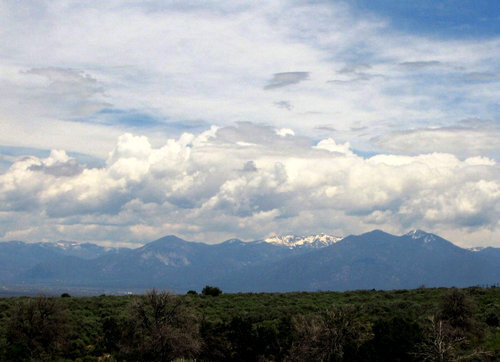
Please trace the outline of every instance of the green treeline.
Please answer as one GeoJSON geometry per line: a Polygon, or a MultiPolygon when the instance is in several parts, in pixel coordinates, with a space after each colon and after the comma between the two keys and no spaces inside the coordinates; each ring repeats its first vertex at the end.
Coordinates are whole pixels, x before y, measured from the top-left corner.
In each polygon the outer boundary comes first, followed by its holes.
{"type": "Polygon", "coordinates": [[[200,295],[194,290],[183,296],[153,290],[142,296],[72,297],[66,293],[58,297],[25,297],[0,299],[0,361],[40,360],[123,361],[169,361],[179,359],[205,361],[453,361],[457,360],[492,361],[500,359],[500,288],[421,288],[413,290],[297,293],[257,293],[223,294],[218,288],[207,286],[200,295]]]}

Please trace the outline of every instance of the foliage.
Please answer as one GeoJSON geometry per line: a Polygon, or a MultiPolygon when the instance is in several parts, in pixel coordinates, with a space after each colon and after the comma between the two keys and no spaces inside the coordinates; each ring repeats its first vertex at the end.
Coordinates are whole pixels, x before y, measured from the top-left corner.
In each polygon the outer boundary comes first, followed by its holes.
{"type": "Polygon", "coordinates": [[[422,342],[423,334],[420,325],[414,320],[397,316],[386,319],[379,319],[373,326],[374,338],[365,345],[366,351],[375,361],[412,361],[418,345],[422,342]]]}
{"type": "Polygon", "coordinates": [[[60,307],[53,298],[48,298],[44,296],[20,300],[14,304],[11,317],[7,321],[6,335],[7,349],[7,357],[10,359],[43,359],[53,356],[59,355],[63,350],[67,342],[65,339],[67,328],[64,314],[60,307]]]}
{"type": "Polygon", "coordinates": [[[208,361],[284,361],[309,360],[338,361],[457,360],[482,360],[491,361],[500,359],[500,331],[498,327],[500,288],[474,288],[461,289],[423,288],[413,290],[328,292],[304,293],[252,293],[220,294],[216,299],[203,294],[174,295],[153,290],[142,296],[109,296],[58,298],[0,298],[0,360],[130,360],[168,360],[186,358],[208,361]]]}
{"type": "Polygon", "coordinates": [[[295,337],[287,360],[294,361],[334,361],[353,360],[358,354],[359,349],[366,337],[353,309],[344,307],[332,309],[316,315],[308,316],[299,315],[295,317],[293,323],[295,337]]]}
{"type": "Polygon", "coordinates": [[[213,296],[215,297],[220,295],[221,293],[222,295],[222,290],[217,287],[207,285],[207,286],[204,287],[202,291],[202,295],[207,296],[213,296]]]}
{"type": "Polygon", "coordinates": [[[472,331],[475,324],[473,317],[474,305],[464,292],[455,288],[453,288],[443,296],[439,308],[439,319],[446,322],[458,335],[462,335],[470,331],[472,331]]]}
{"type": "Polygon", "coordinates": [[[164,291],[159,293],[154,289],[143,296],[133,301],[130,308],[129,333],[125,340],[124,349],[127,355],[149,361],[168,361],[180,357],[192,358],[200,350],[200,342],[198,334],[198,326],[192,312],[187,309],[183,299],[164,291]]]}

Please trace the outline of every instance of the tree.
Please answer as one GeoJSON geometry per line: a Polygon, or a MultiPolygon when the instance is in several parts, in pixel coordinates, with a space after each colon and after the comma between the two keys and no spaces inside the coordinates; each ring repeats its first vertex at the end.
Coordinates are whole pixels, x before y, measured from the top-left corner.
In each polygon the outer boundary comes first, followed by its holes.
{"type": "Polygon", "coordinates": [[[463,338],[453,336],[450,327],[441,320],[435,317],[429,317],[429,325],[427,329],[427,337],[425,341],[419,345],[415,354],[418,359],[425,361],[439,361],[441,362],[454,360],[456,356],[456,352],[459,344],[463,341],[463,338]]]}
{"type": "Polygon", "coordinates": [[[396,316],[388,319],[379,319],[373,326],[374,338],[366,345],[369,349],[369,353],[376,361],[409,361],[413,359],[414,353],[418,345],[423,341],[423,334],[421,329],[417,322],[410,319],[396,316]]]}
{"type": "Polygon", "coordinates": [[[21,300],[15,304],[10,318],[8,321],[6,330],[7,350],[8,357],[15,360],[22,359],[52,359],[64,350],[66,342],[65,336],[67,336],[66,317],[54,298],[50,298],[43,296],[21,300]]]}
{"type": "Polygon", "coordinates": [[[489,352],[477,348],[471,343],[474,336],[479,336],[482,332],[478,326],[473,316],[474,310],[474,305],[468,298],[464,292],[453,287],[448,293],[444,295],[440,303],[437,315],[430,318],[425,341],[420,345],[416,355],[422,360],[433,361],[478,360],[482,360],[491,356],[489,352]]]}
{"type": "Polygon", "coordinates": [[[448,293],[444,295],[441,301],[439,309],[439,319],[444,321],[460,335],[464,335],[470,332],[474,329],[475,323],[473,316],[474,306],[465,293],[458,289],[452,288],[448,293]]]}
{"type": "Polygon", "coordinates": [[[462,360],[473,361],[489,360],[492,355],[491,352],[485,351],[478,349],[463,348],[468,342],[466,338],[457,334],[453,327],[445,321],[435,316],[428,318],[426,338],[418,347],[415,356],[422,361],[437,361],[441,362],[462,360]]]}
{"type": "Polygon", "coordinates": [[[130,312],[129,328],[130,332],[124,347],[124,352],[134,359],[153,361],[169,361],[176,358],[194,358],[198,352],[201,344],[198,332],[198,325],[193,311],[188,309],[183,299],[164,291],[158,293],[154,288],[144,296],[140,297],[133,302],[130,312]]]}
{"type": "Polygon", "coordinates": [[[204,287],[202,291],[202,295],[209,296],[220,296],[218,295],[222,294],[222,290],[217,287],[207,285],[207,286],[204,287]]]}
{"type": "Polygon", "coordinates": [[[364,340],[361,324],[357,321],[354,310],[347,308],[339,308],[326,311],[321,314],[307,317],[300,315],[294,318],[293,323],[295,332],[294,341],[291,348],[289,356],[289,361],[337,361],[353,359],[364,340]]]}

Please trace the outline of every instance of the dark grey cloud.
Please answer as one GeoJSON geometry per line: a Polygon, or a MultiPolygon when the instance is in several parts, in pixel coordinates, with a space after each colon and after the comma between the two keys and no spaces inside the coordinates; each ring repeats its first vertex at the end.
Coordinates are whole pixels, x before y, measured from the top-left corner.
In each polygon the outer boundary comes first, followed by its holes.
{"type": "Polygon", "coordinates": [[[432,60],[430,61],[407,61],[399,63],[400,66],[408,68],[420,69],[421,68],[436,66],[441,64],[441,61],[432,60]]]}
{"type": "Polygon", "coordinates": [[[352,126],[351,128],[350,126],[350,131],[363,131],[368,129],[368,127],[364,126],[352,126]]]}
{"type": "Polygon", "coordinates": [[[78,163],[75,159],[71,159],[65,162],[57,162],[51,165],[31,165],[28,169],[32,171],[40,171],[46,174],[58,177],[68,177],[75,176],[79,174],[83,171],[84,167],[78,163]]]}
{"type": "Polygon", "coordinates": [[[304,72],[290,72],[274,73],[273,77],[267,84],[263,89],[271,89],[283,87],[294,84],[296,84],[304,80],[308,79],[309,75],[309,72],[304,72]]]}
{"type": "Polygon", "coordinates": [[[274,102],[274,103],[277,107],[289,110],[292,110],[293,107],[290,102],[282,100],[283,101],[274,102]]]}
{"type": "Polygon", "coordinates": [[[184,120],[182,121],[172,122],[168,123],[168,125],[173,127],[187,129],[192,129],[207,128],[211,127],[209,123],[203,120],[184,120]]]}
{"type": "Polygon", "coordinates": [[[466,74],[465,77],[467,80],[477,82],[483,82],[494,81],[500,79],[500,73],[480,72],[472,72],[466,74]]]}
{"type": "Polygon", "coordinates": [[[27,89],[27,93],[22,105],[46,116],[71,118],[76,119],[80,117],[87,117],[106,108],[112,108],[111,104],[102,100],[104,89],[97,79],[82,70],[69,68],[49,67],[43,68],[33,68],[24,72],[25,75],[40,77],[47,80],[48,84],[27,89]]]}
{"type": "Polygon", "coordinates": [[[342,74],[359,73],[367,70],[371,68],[371,65],[367,64],[351,63],[353,64],[346,64],[343,68],[338,71],[338,73],[342,74]]]}
{"type": "Polygon", "coordinates": [[[371,138],[371,142],[379,147],[392,152],[412,154],[439,152],[451,153],[461,157],[484,155],[489,157],[498,158],[498,140],[500,137],[500,126],[498,122],[478,119],[466,119],[452,125],[436,127],[419,128],[408,130],[399,130],[371,138]]]}
{"type": "Polygon", "coordinates": [[[383,76],[379,74],[370,73],[366,72],[373,67],[369,64],[359,63],[351,63],[346,65],[336,73],[344,79],[336,79],[328,80],[327,83],[338,84],[346,84],[367,81],[374,78],[383,76]]]}
{"type": "Polygon", "coordinates": [[[46,96],[63,96],[67,99],[78,98],[86,99],[97,94],[103,93],[104,89],[95,78],[81,70],[68,68],[47,67],[45,68],[34,68],[24,72],[27,74],[40,76],[46,78],[50,83],[45,90],[46,96]]]}
{"type": "Polygon", "coordinates": [[[288,152],[310,146],[311,142],[309,138],[296,136],[292,137],[281,137],[277,136],[275,128],[270,126],[256,124],[249,122],[238,122],[235,127],[231,126],[221,128],[217,132],[217,138],[211,142],[222,144],[231,144],[238,143],[258,145],[274,145],[272,152],[281,152],[285,150],[288,152]]]}
{"type": "Polygon", "coordinates": [[[346,84],[358,82],[363,81],[367,81],[377,76],[377,75],[370,74],[366,73],[352,73],[356,75],[348,79],[336,79],[328,80],[327,83],[340,84],[346,84]]]}
{"type": "Polygon", "coordinates": [[[250,160],[245,163],[242,170],[244,172],[255,172],[259,170],[257,168],[254,161],[252,160],[250,160]]]}
{"type": "Polygon", "coordinates": [[[336,132],[337,130],[337,129],[331,126],[327,125],[322,125],[324,126],[318,126],[314,128],[317,130],[333,132],[336,132]]]}

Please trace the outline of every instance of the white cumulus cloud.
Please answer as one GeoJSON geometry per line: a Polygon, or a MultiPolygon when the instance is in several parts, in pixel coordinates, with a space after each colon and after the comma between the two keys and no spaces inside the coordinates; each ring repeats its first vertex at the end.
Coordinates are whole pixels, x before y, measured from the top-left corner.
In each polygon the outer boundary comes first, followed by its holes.
{"type": "Polygon", "coordinates": [[[314,232],[331,232],[337,234],[357,233],[381,227],[389,231],[403,232],[411,228],[421,228],[456,236],[456,230],[462,230],[464,242],[471,244],[496,244],[499,225],[500,198],[499,167],[493,159],[475,157],[462,160],[451,154],[433,153],[414,156],[380,155],[369,157],[358,156],[345,144],[336,143],[333,139],[322,140],[315,145],[303,138],[289,135],[285,139],[270,127],[244,123],[236,127],[213,129],[200,134],[184,134],[178,138],[166,140],[162,146],[153,147],[146,136],[127,134],[121,135],[102,168],[89,168],[76,162],[63,151],[53,151],[48,158],[31,157],[18,159],[0,178],[0,221],[3,241],[16,236],[35,239],[40,235],[49,238],[75,238],[80,235],[86,240],[109,242],[143,242],[167,233],[174,233],[188,238],[212,242],[235,236],[246,239],[260,238],[275,231],[305,233],[314,232]],[[467,235],[474,235],[473,239],[467,240],[467,235]]]}

